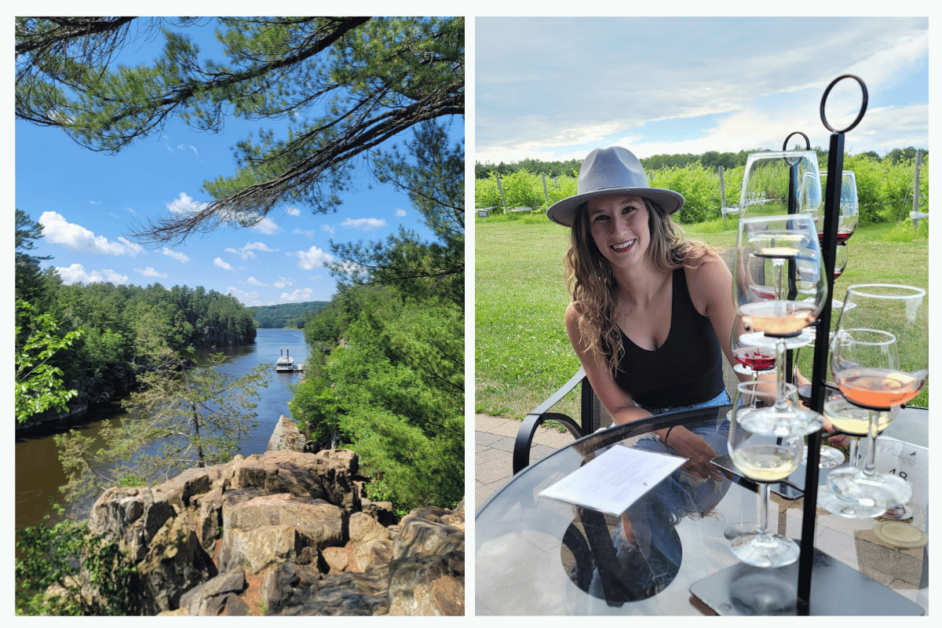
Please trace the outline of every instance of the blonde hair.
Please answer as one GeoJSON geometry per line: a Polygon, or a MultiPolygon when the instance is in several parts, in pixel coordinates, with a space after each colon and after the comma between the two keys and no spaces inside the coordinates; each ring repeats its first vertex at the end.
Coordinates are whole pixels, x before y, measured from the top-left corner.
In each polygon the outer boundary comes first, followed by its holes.
{"type": "MultiPolygon", "coordinates": [[[[571,231],[570,245],[564,257],[568,288],[578,319],[578,329],[592,356],[600,363],[608,362],[609,368],[613,373],[623,351],[620,327],[616,324],[619,288],[609,262],[599,251],[591,234],[586,204],[582,204],[577,210],[571,231]]],[[[718,252],[701,241],[685,239],[682,230],[661,207],[648,199],[643,198],[649,215],[648,224],[650,235],[648,252],[657,270],[672,271],[681,267],[695,269],[700,267],[707,256],[718,252]]]]}

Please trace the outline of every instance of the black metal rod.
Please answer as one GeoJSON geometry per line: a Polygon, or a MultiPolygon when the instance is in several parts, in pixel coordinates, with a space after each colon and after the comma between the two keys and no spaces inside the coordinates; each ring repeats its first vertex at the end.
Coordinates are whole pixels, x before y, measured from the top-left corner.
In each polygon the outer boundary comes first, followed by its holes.
{"type": "MultiPolygon", "coordinates": [[[[830,138],[828,161],[828,175],[825,191],[823,235],[821,239],[821,250],[828,290],[824,306],[818,320],[813,360],[811,406],[814,411],[822,413],[827,391],[825,386],[828,372],[828,351],[834,278],[834,264],[839,218],[841,185],[843,166],[844,134],[835,132],[830,138]]],[[[814,539],[819,470],[821,435],[819,431],[809,435],[804,498],[798,581],[798,609],[800,614],[810,614],[811,580],[814,556],[814,539]]]]}

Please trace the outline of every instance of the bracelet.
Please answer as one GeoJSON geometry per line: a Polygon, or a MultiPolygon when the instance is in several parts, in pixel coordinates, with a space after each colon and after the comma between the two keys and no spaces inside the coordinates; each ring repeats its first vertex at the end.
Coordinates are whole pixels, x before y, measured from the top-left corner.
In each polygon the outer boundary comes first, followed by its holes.
{"type": "Polygon", "coordinates": [[[670,433],[674,426],[671,426],[668,430],[663,440],[664,444],[667,445],[667,440],[670,434],[670,433]]]}

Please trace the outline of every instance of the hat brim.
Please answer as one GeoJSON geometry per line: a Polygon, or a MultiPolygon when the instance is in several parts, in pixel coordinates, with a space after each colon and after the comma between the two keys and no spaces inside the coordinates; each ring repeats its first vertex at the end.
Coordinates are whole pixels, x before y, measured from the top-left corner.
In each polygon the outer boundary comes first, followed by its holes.
{"type": "Polygon", "coordinates": [[[609,188],[575,195],[559,201],[548,208],[547,213],[548,218],[554,222],[563,226],[572,227],[578,207],[591,199],[608,196],[621,195],[637,196],[648,199],[656,203],[668,214],[672,214],[681,208],[684,203],[684,197],[678,192],[659,188],[639,187],[624,187],[622,188],[609,188]]]}

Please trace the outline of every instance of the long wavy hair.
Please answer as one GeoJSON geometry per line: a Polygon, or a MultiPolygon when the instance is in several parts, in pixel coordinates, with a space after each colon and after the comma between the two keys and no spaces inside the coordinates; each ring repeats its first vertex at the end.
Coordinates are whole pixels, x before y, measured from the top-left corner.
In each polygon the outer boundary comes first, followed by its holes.
{"type": "MultiPolygon", "coordinates": [[[[578,208],[571,232],[570,245],[564,257],[568,287],[578,318],[578,328],[592,355],[600,364],[607,362],[610,370],[614,372],[623,352],[621,332],[616,322],[618,311],[618,287],[610,263],[599,251],[591,234],[586,203],[578,208]]],[[[659,271],[672,271],[681,267],[696,269],[704,262],[704,257],[718,251],[699,241],[686,239],[682,230],[659,205],[645,198],[643,200],[649,215],[648,225],[650,234],[648,253],[659,271]]]]}

